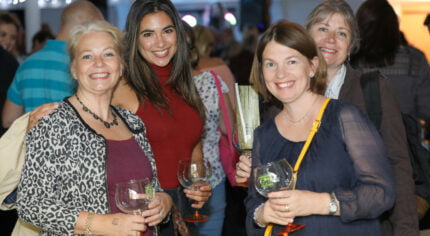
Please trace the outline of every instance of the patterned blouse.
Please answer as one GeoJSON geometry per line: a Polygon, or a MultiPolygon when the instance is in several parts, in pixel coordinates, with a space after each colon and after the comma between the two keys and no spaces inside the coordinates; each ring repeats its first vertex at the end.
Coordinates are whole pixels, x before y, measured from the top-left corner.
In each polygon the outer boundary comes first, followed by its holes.
{"type": "MultiPolygon", "coordinates": [[[[209,182],[213,188],[219,184],[225,178],[225,174],[221,162],[219,154],[219,141],[221,134],[218,129],[219,125],[219,119],[222,119],[221,112],[219,106],[219,97],[214,78],[210,72],[204,72],[198,75],[193,76],[195,84],[198,90],[199,94],[206,109],[206,121],[204,125],[203,150],[204,158],[210,162],[212,169],[212,176],[209,182]]],[[[221,88],[223,93],[228,93],[228,87],[219,75],[218,77],[221,83],[221,88]]]]}

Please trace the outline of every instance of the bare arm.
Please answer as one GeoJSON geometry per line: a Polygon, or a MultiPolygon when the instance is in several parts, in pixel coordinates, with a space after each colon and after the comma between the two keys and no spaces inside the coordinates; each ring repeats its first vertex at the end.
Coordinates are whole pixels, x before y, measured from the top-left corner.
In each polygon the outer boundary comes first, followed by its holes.
{"type": "Polygon", "coordinates": [[[8,99],[6,99],[2,112],[2,126],[5,128],[9,128],[13,122],[13,121],[19,117],[24,114],[24,107],[16,104],[12,102],[8,99]]]}

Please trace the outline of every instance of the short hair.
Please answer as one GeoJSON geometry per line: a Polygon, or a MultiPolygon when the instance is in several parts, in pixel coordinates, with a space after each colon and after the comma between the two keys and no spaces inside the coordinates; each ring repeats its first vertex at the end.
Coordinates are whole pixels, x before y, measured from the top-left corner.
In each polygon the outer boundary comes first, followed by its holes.
{"type": "Polygon", "coordinates": [[[68,51],[70,58],[70,65],[72,65],[75,59],[76,53],[80,39],[84,35],[88,33],[95,32],[104,32],[109,34],[112,38],[114,42],[115,46],[119,53],[120,61],[123,66],[123,72],[125,72],[126,68],[125,64],[123,60],[124,53],[123,40],[123,33],[116,27],[112,25],[105,21],[97,21],[84,25],[80,25],[73,28],[70,35],[68,42],[68,51]]]}
{"type": "Polygon", "coordinates": [[[55,36],[49,31],[45,30],[41,29],[43,30],[39,30],[36,34],[33,35],[32,40],[33,45],[34,45],[36,41],[41,42],[43,42],[49,39],[55,39],[55,36]]]}
{"type": "Polygon", "coordinates": [[[351,31],[351,38],[349,51],[352,53],[358,51],[360,40],[360,36],[358,27],[356,19],[353,11],[348,3],[343,0],[325,0],[315,7],[308,15],[306,19],[305,26],[308,31],[313,25],[321,22],[328,17],[333,15],[337,13],[343,16],[345,20],[345,22],[349,27],[351,31]]]}
{"type": "Polygon", "coordinates": [[[19,30],[19,27],[14,19],[10,13],[6,12],[2,12],[1,14],[0,12],[0,25],[5,24],[9,24],[14,25],[17,31],[19,30]]]}
{"type": "Polygon", "coordinates": [[[204,55],[216,47],[216,37],[214,32],[209,28],[205,26],[201,25],[197,25],[193,27],[193,29],[195,36],[196,41],[195,45],[198,53],[200,56],[204,55]]]}
{"type": "Polygon", "coordinates": [[[61,18],[60,23],[61,27],[68,26],[72,28],[77,25],[86,24],[90,23],[94,21],[104,20],[104,17],[99,8],[91,2],[87,0],[78,0],[71,3],[65,7],[61,14],[61,18]]]}
{"type": "Polygon", "coordinates": [[[274,41],[280,44],[298,51],[310,61],[315,57],[318,57],[319,61],[318,67],[316,69],[314,77],[310,80],[310,91],[322,95],[324,94],[326,88],[327,76],[327,66],[324,59],[320,53],[313,39],[304,27],[296,23],[282,20],[277,23],[270,26],[262,36],[258,43],[255,54],[251,73],[250,80],[257,92],[258,92],[262,95],[265,102],[272,102],[277,100],[268,90],[265,83],[262,71],[262,55],[268,43],[274,41]]]}

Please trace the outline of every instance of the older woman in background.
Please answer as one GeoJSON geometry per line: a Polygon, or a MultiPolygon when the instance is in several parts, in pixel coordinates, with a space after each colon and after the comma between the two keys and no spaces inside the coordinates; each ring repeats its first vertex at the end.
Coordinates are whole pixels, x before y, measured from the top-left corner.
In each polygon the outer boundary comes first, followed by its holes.
{"type": "Polygon", "coordinates": [[[140,119],[129,111],[110,105],[113,90],[125,69],[123,61],[122,34],[117,28],[103,21],[99,21],[88,25],[75,27],[68,43],[71,60],[71,73],[78,82],[77,92],[71,97],[65,98],[52,113],[42,118],[38,124],[29,131],[26,142],[27,147],[26,158],[18,191],[17,209],[21,219],[42,229],[42,235],[62,235],[85,234],[108,235],[130,235],[145,231],[145,235],[157,235],[157,228],[153,227],[162,221],[171,207],[171,199],[167,193],[157,192],[155,199],[149,204],[149,208],[140,215],[131,215],[119,213],[114,201],[115,184],[131,179],[151,178],[155,191],[161,191],[157,176],[157,172],[151,149],[147,139],[145,127],[140,119]]]}
{"type": "MultiPolygon", "coordinates": [[[[351,7],[343,0],[328,0],[319,4],[308,16],[306,22],[306,27],[315,41],[327,64],[328,82],[328,87],[325,93],[327,97],[335,98],[352,103],[360,107],[363,112],[367,113],[366,105],[362,90],[361,81],[365,79],[360,71],[353,69],[349,64],[349,56],[358,49],[360,40],[358,26],[351,7]]],[[[396,186],[396,201],[394,207],[381,217],[384,235],[418,235],[418,219],[410,159],[408,152],[405,130],[401,116],[399,103],[396,98],[396,94],[389,80],[383,76],[379,75],[381,108],[383,112],[379,131],[383,139],[394,175],[396,186]]]]}

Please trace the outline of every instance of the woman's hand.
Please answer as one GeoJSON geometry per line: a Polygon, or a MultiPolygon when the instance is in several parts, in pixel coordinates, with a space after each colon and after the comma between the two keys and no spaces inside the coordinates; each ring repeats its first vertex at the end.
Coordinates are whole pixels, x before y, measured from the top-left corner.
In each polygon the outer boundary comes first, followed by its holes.
{"type": "Polygon", "coordinates": [[[81,213],[78,219],[77,227],[75,231],[76,234],[84,234],[86,227],[87,222],[90,230],[93,235],[120,236],[139,236],[141,231],[142,232],[146,231],[147,227],[145,224],[145,218],[140,215],[132,215],[120,213],[103,215],[101,214],[95,214],[91,220],[87,221],[88,212],[81,212],[81,213]]]}
{"type": "Polygon", "coordinates": [[[38,124],[39,120],[44,116],[50,114],[54,109],[58,108],[59,104],[60,103],[54,102],[53,103],[49,103],[41,105],[33,110],[29,115],[29,120],[27,128],[27,131],[31,129],[33,127],[38,124]]]}
{"type": "Polygon", "coordinates": [[[266,201],[262,208],[258,209],[256,213],[256,218],[260,224],[266,225],[269,223],[273,223],[281,225],[286,225],[291,222],[293,222],[294,217],[288,216],[287,216],[278,211],[270,202],[270,200],[266,201]]]}
{"type": "Polygon", "coordinates": [[[212,186],[207,183],[203,183],[205,184],[200,185],[198,190],[183,189],[186,195],[186,197],[191,199],[195,201],[191,206],[198,209],[202,208],[203,206],[208,200],[211,195],[212,186]]]}
{"type": "Polygon", "coordinates": [[[238,162],[236,164],[235,179],[237,183],[244,183],[249,179],[251,171],[251,160],[247,156],[241,155],[238,162]]]}
{"type": "Polygon", "coordinates": [[[155,193],[155,198],[149,203],[148,207],[149,209],[144,211],[141,215],[145,217],[145,222],[149,226],[154,226],[158,224],[163,221],[163,219],[167,216],[171,209],[172,205],[172,200],[170,196],[166,193],[162,192],[159,192],[155,193]]]}
{"type": "Polygon", "coordinates": [[[287,217],[293,218],[297,216],[305,216],[317,214],[320,215],[328,215],[328,208],[330,197],[328,193],[319,193],[303,190],[286,190],[282,191],[272,192],[268,194],[268,201],[270,206],[278,217],[284,218],[287,217]]]}

